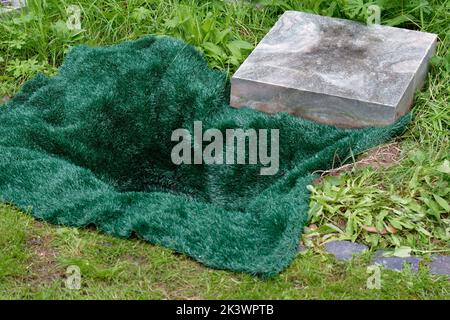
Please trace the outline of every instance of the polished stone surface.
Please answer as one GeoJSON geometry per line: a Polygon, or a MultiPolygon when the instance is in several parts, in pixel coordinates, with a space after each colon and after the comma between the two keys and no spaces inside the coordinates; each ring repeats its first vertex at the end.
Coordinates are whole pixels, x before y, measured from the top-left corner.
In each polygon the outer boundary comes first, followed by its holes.
{"type": "Polygon", "coordinates": [[[427,73],[428,61],[434,53],[437,37],[433,34],[384,26],[367,26],[356,22],[287,10],[232,77],[231,105],[235,107],[247,106],[270,113],[283,111],[320,122],[347,127],[358,127],[389,124],[408,111],[412,103],[415,91],[422,85],[427,73]]]}

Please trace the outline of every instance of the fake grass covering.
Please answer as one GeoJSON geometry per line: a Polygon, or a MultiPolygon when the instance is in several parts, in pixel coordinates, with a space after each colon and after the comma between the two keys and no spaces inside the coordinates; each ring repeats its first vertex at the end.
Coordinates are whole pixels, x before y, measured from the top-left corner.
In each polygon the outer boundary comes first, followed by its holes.
{"type": "Polygon", "coordinates": [[[50,78],[40,75],[28,82],[14,99],[0,108],[0,201],[11,203],[24,210],[31,209],[32,216],[52,223],[79,227],[93,224],[103,232],[121,237],[129,237],[133,232],[150,242],[187,254],[208,266],[267,276],[277,274],[285,268],[295,256],[302,229],[307,219],[309,196],[306,186],[312,182],[314,170],[329,169],[337,156],[342,159],[384,142],[401,133],[409,120],[408,115],[393,125],[381,128],[343,129],[318,124],[285,114],[268,115],[248,109],[233,109],[228,104],[228,80],[224,74],[210,70],[199,52],[182,42],[168,37],[147,37],[139,40],[102,48],[76,47],[71,50],[57,76],[50,78]],[[171,160],[171,150],[177,142],[170,141],[173,130],[183,128],[193,131],[193,121],[202,121],[204,130],[214,128],[221,130],[236,128],[279,129],[280,170],[273,176],[260,176],[261,165],[174,165],[171,160]]]}

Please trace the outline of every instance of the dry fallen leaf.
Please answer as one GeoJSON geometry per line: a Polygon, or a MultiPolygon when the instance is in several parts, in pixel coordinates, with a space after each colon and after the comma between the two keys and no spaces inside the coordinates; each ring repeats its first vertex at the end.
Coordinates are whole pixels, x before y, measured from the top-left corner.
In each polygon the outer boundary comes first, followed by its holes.
{"type": "Polygon", "coordinates": [[[375,227],[371,226],[363,225],[362,228],[368,232],[371,233],[378,233],[378,231],[375,227]]]}
{"type": "Polygon", "coordinates": [[[386,233],[396,234],[398,230],[391,225],[389,225],[384,229],[380,231],[378,231],[378,229],[372,226],[363,225],[362,228],[368,232],[371,233],[377,233],[383,235],[388,234],[386,233]]]}

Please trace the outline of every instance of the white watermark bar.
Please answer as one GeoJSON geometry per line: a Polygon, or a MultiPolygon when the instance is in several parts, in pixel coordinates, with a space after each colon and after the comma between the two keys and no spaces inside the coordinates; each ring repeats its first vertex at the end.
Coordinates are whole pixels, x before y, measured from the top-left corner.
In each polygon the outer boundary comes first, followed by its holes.
{"type": "Polygon", "coordinates": [[[194,121],[192,133],[188,129],[182,128],[174,130],[171,137],[171,141],[178,142],[173,148],[171,154],[172,162],[177,165],[199,165],[203,164],[212,165],[220,165],[224,164],[229,165],[240,164],[259,165],[263,166],[260,170],[260,175],[275,175],[279,169],[279,130],[277,129],[226,129],[225,134],[220,130],[213,128],[208,129],[203,133],[203,125],[201,121],[194,121]]]}

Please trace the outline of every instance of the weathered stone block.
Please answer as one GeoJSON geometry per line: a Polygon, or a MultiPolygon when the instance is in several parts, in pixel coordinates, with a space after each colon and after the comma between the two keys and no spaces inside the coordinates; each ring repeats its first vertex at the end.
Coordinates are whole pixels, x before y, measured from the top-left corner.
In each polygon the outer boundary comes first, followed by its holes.
{"type": "Polygon", "coordinates": [[[434,53],[438,36],[433,34],[404,29],[374,25],[368,26],[356,22],[287,10],[232,77],[231,105],[235,107],[246,106],[266,112],[285,112],[324,123],[347,127],[358,127],[389,124],[408,111],[412,103],[415,91],[422,86],[427,73],[428,62],[434,53]]]}

